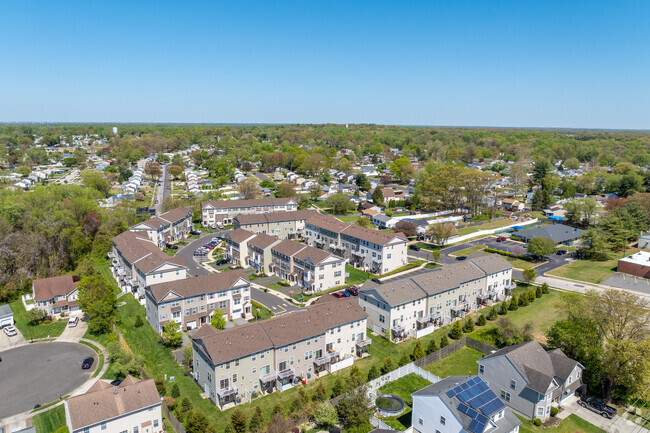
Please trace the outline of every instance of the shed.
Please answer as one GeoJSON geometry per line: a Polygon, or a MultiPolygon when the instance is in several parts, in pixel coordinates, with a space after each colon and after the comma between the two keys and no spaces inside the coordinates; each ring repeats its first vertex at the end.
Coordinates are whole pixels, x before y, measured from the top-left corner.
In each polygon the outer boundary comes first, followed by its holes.
{"type": "Polygon", "coordinates": [[[0,305],[0,328],[11,325],[14,325],[14,322],[13,313],[8,303],[3,305],[0,305]]]}

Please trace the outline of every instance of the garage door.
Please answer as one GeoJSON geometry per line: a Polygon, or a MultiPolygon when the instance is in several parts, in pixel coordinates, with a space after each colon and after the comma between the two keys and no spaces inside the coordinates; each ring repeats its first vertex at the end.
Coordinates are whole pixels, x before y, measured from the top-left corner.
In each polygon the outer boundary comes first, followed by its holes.
{"type": "Polygon", "coordinates": [[[2,319],[0,319],[0,327],[8,326],[9,325],[13,325],[13,316],[9,316],[2,319]]]}

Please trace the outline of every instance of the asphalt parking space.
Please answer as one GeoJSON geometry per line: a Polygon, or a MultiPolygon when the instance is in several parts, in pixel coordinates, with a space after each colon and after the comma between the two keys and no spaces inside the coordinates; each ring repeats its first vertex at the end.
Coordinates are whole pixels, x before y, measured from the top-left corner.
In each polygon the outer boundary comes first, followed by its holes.
{"type": "Polygon", "coordinates": [[[4,331],[5,330],[0,331],[0,352],[5,350],[25,344],[25,339],[16,327],[17,335],[9,337],[4,331]]]}
{"type": "Polygon", "coordinates": [[[0,352],[2,359],[0,363],[0,394],[3,398],[0,407],[0,419],[5,418],[33,409],[36,404],[44,405],[57,399],[59,395],[67,395],[90,379],[92,373],[98,366],[97,357],[94,351],[87,346],[74,343],[53,342],[30,344],[0,352]],[[92,368],[87,370],[82,370],[81,366],[83,359],[91,356],[95,358],[95,362],[92,368]]]}

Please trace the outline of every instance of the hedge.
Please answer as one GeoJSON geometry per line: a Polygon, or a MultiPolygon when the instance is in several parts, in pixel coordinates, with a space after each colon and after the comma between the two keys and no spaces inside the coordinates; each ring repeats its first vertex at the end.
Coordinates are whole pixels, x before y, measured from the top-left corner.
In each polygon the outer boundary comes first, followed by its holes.
{"type": "Polygon", "coordinates": [[[484,251],[487,252],[499,254],[501,255],[515,258],[531,262],[535,261],[532,257],[525,255],[516,255],[509,252],[495,249],[491,248],[485,248],[484,251]]]}

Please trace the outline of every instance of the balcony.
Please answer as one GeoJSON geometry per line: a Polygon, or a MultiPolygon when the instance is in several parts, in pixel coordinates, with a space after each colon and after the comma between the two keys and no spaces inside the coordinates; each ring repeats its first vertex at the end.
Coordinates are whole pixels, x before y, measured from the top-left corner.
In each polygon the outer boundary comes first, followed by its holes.
{"type": "Polygon", "coordinates": [[[271,372],[273,373],[270,373],[260,376],[260,380],[263,384],[267,384],[275,381],[276,379],[277,381],[277,373],[275,372],[271,372]]]}
{"type": "Polygon", "coordinates": [[[233,395],[235,395],[239,392],[236,386],[233,386],[233,387],[225,389],[217,390],[217,394],[221,400],[222,399],[223,399],[233,395]]]}
{"type": "Polygon", "coordinates": [[[287,378],[294,377],[295,375],[293,368],[289,368],[289,369],[281,371],[278,373],[277,374],[277,378],[278,380],[282,380],[287,378]]]}

